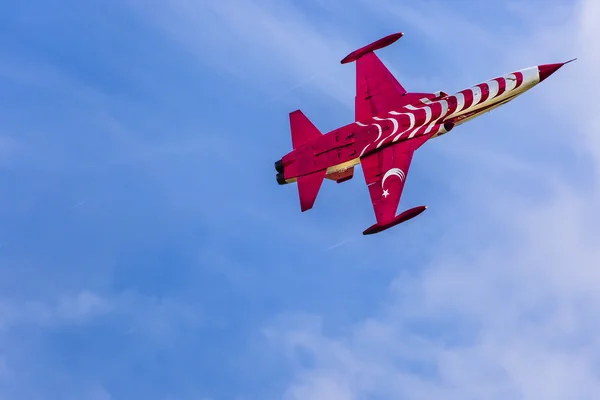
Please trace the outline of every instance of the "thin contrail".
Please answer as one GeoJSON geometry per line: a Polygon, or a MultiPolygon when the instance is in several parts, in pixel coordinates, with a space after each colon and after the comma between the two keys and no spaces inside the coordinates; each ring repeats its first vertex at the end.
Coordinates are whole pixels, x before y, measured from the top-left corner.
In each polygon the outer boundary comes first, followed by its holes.
{"type": "Polygon", "coordinates": [[[322,74],[317,74],[308,79],[302,81],[289,89],[267,101],[267,103],[271,103],[272,102],[277,101],[284,97],[290,93],[307,84],[313,81],[319,77],[324,74],[320,73],[322,74]]]}
{"type": "Polygon", "coordinates": [[[332,245],[329,247],[325,249],[325,251],[329,251],[342,246],[346,244],[351,241],[356,239],[356,237],[351,237],[332,245]]]}

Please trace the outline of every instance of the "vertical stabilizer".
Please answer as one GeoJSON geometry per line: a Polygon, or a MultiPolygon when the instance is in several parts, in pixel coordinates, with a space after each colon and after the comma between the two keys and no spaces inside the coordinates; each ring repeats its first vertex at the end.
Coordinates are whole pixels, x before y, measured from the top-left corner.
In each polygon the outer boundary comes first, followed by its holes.
{"type": "Polygon", "coordinates": [[[297,149],[308,142],[323,135],[306,116],[299,109],[290,113],[290,125],[293,149],[297,149]]]}

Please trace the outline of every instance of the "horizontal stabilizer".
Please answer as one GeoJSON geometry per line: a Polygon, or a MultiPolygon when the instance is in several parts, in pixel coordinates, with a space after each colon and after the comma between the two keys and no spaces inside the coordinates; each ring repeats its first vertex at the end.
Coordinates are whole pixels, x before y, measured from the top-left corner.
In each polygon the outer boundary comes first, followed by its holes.
{"type": "Polygon", "coordinates": [[[318,194],[321,186],[326,174],[326,170],[322,170],[311,174],[298,177],[297,181],[299,197],[300,197],[301,209],[302,212],[306,211],[312,208],[314,204],[318,194]]]}
{"type": "Polygon", "coordinates": [[[290,113],[289,115],[293,149],[296,149],[316,138],[317,138],[323,135],[306,116],[299,109],[290,113]]]}

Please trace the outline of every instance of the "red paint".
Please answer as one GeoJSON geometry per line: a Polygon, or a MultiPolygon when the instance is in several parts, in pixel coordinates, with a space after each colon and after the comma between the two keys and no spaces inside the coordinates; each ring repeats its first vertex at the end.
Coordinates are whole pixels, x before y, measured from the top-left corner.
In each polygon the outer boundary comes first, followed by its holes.
{"type": "Polygon", "coordinates": [[[373,52],[382,48],[386,47],[390,45],[402,37],[403,33],[400,32],[398,33],[391,34],[372,43],[354,51],[349,54],[343,59],[341,61],[342,64],[353,62],[357,60],[368,53],[373,52]]]}
{"type": "Polygon", "coordinates": [[[326,178],[332,180],[336,181],[337,183],[341,183],[349,180],[353,178],[354,172],[354,167],[350,167],[349,169],[342,171],[330,173],[331,174],[326,175],[326,178]]]}
{"type": "Polygon", "coordinates": [[[564,65],[566,63],[557,63],[553,64],[549,64],[539,65],[538,68],[540,78],[540,82],[545,80],[546,79],[564,65]]]}
{"type": "Polygon", "coordinates": [[[392,227],[409,220],[417,216],[426,210],[428,208],[425,206],[418,206],[405,211],[399,215],[389,222],[383,225],[375,224],[368,228],[363,232],[363,235],[369,235],[381,232],[392,227]]]}
{"type": "Polygon", "coordinates": [[[366,235],[380,232],[416,216],[425,210],[425,206],[414,207],[396,216],[414,152],[430,139],[446,133],[468,118],[474,118],[513,99],[545,79],[566,63],[540,65],[511,73],[461,91],[451,96],[441,91],[437,93],[408,92],[389,71],[374,52],[393,43],[402,37],[402,33],[395,33],[352,52],[342,60],[342,64],[356,62],[356,80],[355,121],[325,134],[321,133],[299,109],[289,115],[293,150],[275,163],[278,184],[297,182],[301,208],[303,212],[312,208],[325,178],[341,183],[352,179],[354,175],[354,164],[360,163],[371,200],[377,222],[362,233],[366,235]]]}

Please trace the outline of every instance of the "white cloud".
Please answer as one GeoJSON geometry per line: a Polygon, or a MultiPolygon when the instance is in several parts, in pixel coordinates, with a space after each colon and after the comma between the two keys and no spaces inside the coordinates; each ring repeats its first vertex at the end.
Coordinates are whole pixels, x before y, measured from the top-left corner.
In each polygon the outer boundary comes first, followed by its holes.
{"type": "Polygon", "coordinates": [[[83,290],[77,293],[64,294],[54,302],[28,301],[16,301],[4,300],[0,302],[0,329],[9,329],[14,326],[23,324],[46,325],[52,325],[70,323],[79,323],[84,322],[94,317],[111,311],[112,306],[109,300],[86,290],[83,290]]]}
{"type": "MultiPolygon", "coordinates": [[[[459,230],[428,247],[433,259],[428,265],[420,266],[416,276],[400,275],[391,285],[384,307],[339,336],[333,336],[317,317],[297,319],[286,317],[268,330],[272,343],[294,363],[295,374],[285,393],[287,399],[364,399],[368,398],[453,399],[586,399],[600,396],[600,283],[600,200],[597,175],[586,169],[585,181],[593,185],[584,187],[572,182],[569,175],[553,176],[544,183],[543,164],[534,159],[521,166],[525,171],[531,171],[547,186],[545,194],[526,193],[535,198],[535,203],[523,202],[524,193],[506,188],[499,190],[477,169],[460,182],[464,197],[477,199],[478,205],[459,230]],[[489,235],[487,241],[478,236],[482,231],[489,235]],[[469,230],[473,225],[478,227],[477,234],[469,230]]],[[[532,19],[534,49],[524,42],[514,54],[532,53],[528,57],[543,60],[575,50],[580,58],[578,66],[569,65],[543,84],[550,86],[528,99],[539,101],[531,114],[545,117],[537,126],[553,137],[548,146],[561,146],[566,155],[578,149],[581,155],[600,164],[600,121],[592,98],[599,88],[595,74],[600,67],[596,44],[600,38],[600,29],[592,16],[600,14],[600,3],[589,0],[576,9],[578,18],[548,28],[532,19]],[[566,132],[555,127],[564,125],[572,128],[566,132]]],[[[550,2],[548,8],[540,11],[540,20],[547,21],[564,7],[550,2]]],[[[491,170],[501,175],[512,150],[508,148],[491,170]]],[[[571,174],[576,168],[562,160],[554,160],[553,168],[568,167],[571,174]]],[[[473,166],[485,161],[462,153],[473,166]]],[[[511,180],[525,179],[514,171],[511,180]]],[[[526,102],[522,100],[521,107],[512,112],[523,112],[526,102]]],[[[444,27],[453,26],[454,20],[445,20],[444,27]]]]}
{"type": "Polygon", "coordinates": [[[9,331],[14,328],[25,325],[42,326],[57,326],[85,324],[98,317],[107,316],[115,317],[126,316],[128,333],[136,335],[142,333],[146,338],[158,341],[170,340],[175,329],[180,325],[175,322],[196,326],[201,322],[199,308],[195,305],[181,303],[171,299],[165,299],[146,296],[133,291],[127,291],[104,296],[87,290],[82,290],[76,293],[64,293],[52,301],[44,301],[32,300],[18,301],[4,300],[0,301],[0,330],[9,331]]]}
{"type": "Polygon", "coordinates": [[[110,305],[107,300],[93,293],[84,290],[78,293],[74,296],[63,296],[57,304],[56,313],[61,319],[70,320],[78,320],[90,316],[103,313],[110,310],[110,305]]]}

